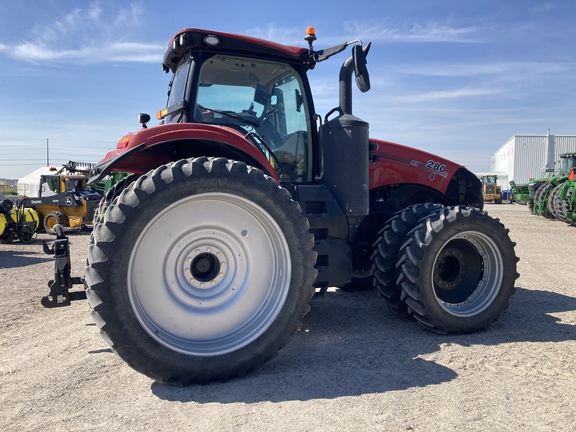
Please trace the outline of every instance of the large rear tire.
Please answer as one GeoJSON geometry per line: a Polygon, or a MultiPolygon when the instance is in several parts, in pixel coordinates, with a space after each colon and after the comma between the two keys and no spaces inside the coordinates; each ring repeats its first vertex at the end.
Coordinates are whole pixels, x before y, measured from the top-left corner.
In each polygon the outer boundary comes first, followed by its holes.
{"type": "Polygon", "coordinates": [[[552,218],[558,218],[556,219],[565,220],[561,211],[561,201],[559,197],[563,187],[563,183],[562,183],[555,186],[550,193],[548,197],[547,206],[552,218]]]}
{"type": "Polygon", "coordinates": [[[554,188],[554,184],[547,182],[539,188],[535,194],[534,203],[534,212],[538,214],[546,217],[550,217],[551,213],[548,204],[548,199],[551,192],[554,188]]]}
{"type": "Polygon", "coordinates": [[[561,201],[561,211],[564,217],[564,221],[571,225],[576,225],[576,221],[574,219],[574,208],[572,198],[574,191],[574,186],[569,186],[566,195],[566,199],[561,201]]]}
{"type": "Polygon", "coordinates": [[[556,217],[562,221],[567,221],[565,212],[567,209],[565,205],[566,201],[561,199],[560,197],[563,191],[566,186],[566,183],[562,183],[555,188],[553,192],[552,197],[553,212],[556,217]]]}
{"type": "Polygon", "coordinates": [[[104,338],[118,355],[136,370],[156,380],[181,385],[221,380],[243,375],[276,355],[300,326],[302,317],[309,309],[308,303],[314,292],[313,283],[316,277],[314,243],[307,220],[288,192],[259,170],[227,159],[196,158],[168,164],[146,174],[128,186],[108,206],[94,229],[86,272],[87,294],[94,316],[104,338]]]}
{"type": "Polygon", "coordinates": [[[372,257],[375,284],[379,293],[386,303],[391,309],[402,313],[406,313],[406,305],[401,299],[401,289],[398,280],[400,273],[398,266],[398,253],[409,231],[417,225],[419,220],[428,215],[443,208],[442,204],[422,203],[410,206],[398,212],[390,219],[386,223],[384,227],[380,232],[377,240],[374,245],[374,251],[372,257]]]}
{"type": "Polygon", "coordinates": [[[470,207],[460,206],[445,208],[420,221],[400,250],[401,269],[404,277],[401,283],[403,292],[402,297],[409,309],[409,313],[427,328],[440,333],[460,333],[476,331],[487,326],[497,319],[508,306],[509,299],[515,291],[514,282],[519,275],[516,271],[517,259],[514,250],[515,243],[510,240],[507,229],[496,219],[491,218],[487,213],[470,207]]]}

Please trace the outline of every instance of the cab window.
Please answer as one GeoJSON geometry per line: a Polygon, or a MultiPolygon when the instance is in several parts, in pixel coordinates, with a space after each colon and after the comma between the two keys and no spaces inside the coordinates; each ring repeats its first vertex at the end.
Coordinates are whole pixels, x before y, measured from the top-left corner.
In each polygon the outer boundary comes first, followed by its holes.
{"type": "Polygon", "coordinates": [[[245,130],[250,138],[256,143],[267,156],[283,182],[307,182],[311,180],[311,143],[309,113],[303,93],[303,86],[299,75],[291,66],[282,63],[232,56],[216,55],[203,62],[200,70],[196,104],[192,113],[193,121],[225,125],[245,130]]]}
{"type": "Polygon", "coordinates": [[[164,120],[164,123],[174,123],[180,121],[182,117],[182,110],[176,110],[170,109],[184,101],[189,66],[190,64],[189,60],[183,60],[176,70],[169,87],[168,99],[166,107],[170,113],[164,120]]]}

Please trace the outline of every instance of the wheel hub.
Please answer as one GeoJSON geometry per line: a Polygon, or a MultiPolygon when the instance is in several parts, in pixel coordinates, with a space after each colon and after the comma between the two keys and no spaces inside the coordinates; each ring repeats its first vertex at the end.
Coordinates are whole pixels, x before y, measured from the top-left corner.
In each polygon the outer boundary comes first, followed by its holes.
{"type": "Polygon", "coordinates": [[[215,247],[211,246],[206,246],[195,249],[190,255],[186,257],[183,265],[185,274],[189,276],[188,281],[193,287],[202,289],[207,288],[214,287],[223,280],[226,274],[227,266],[227,260],[222,251],[215,247]]]}
{"type": "Polygon", "coordinates": [[[436,295],[439,301],[452,305],[466,303],[474,293],[478,286],[479,281],[483,278],[483,260],[481,255],[465,235],[461,238],[455,238],[449,242],[439,253],[433,269],[433,282],[436,295]]]}
{"type": "Polygon", "coordinates": [[[443,289],[447,290],[451,290],[457,287],[463,280],[467,272],[467,266],[462,253],[458,249],[450,248],[446,248],[441,253],[434,270],[434,283],[443,289]]]}
{"type": "Polygon", "coordinates": [[[206,311],[224,307],[236,296],[240,294],[244,286],[243,281],[248,273],[248,263],[244,258],[247,253],[245,246],[238,242],[238,236],[219,230],[196,230],[180,238],[175,242],[167,246],[163,283],[170,295],[180,303],[183,307],[206,311]],[[218,238],[208,238],[213,235],[218,238]]]}

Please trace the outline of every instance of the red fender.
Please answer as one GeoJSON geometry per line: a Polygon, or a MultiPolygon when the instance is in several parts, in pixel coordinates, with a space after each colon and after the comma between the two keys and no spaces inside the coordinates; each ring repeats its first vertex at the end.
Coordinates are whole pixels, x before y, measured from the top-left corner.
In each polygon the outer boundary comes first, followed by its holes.
{"type": "Polygon", "coordinates": [[[172,123],[143,129],[126,135],[118,142],[115,150],[108,152],[99,164],[118,158],[117,162],[113,163],[112,171],[134,172],[140,174],[172,160],[170,156],[158,151],[163,144],[174,141],[187,140],[199,140],[220,142],[237,149],[245,153],[258,162],[267,174],[279,180],[278,176],[267,158],[238,130],[226,126],[194,123],[172,123]],[[124,153],[132,153],[123,157],[124,153]]]}

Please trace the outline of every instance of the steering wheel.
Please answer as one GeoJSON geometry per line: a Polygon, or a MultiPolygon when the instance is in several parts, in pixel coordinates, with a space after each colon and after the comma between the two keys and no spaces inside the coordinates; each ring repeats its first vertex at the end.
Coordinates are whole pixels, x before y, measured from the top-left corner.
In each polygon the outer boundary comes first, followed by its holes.
{"type": "Polygon", "coordinates": [[[265,112],[260,116],[259,121],[261,122],[265,119],[267,118],[278,110],[278,108],[274,108],[270,110],[265,112]]]}

